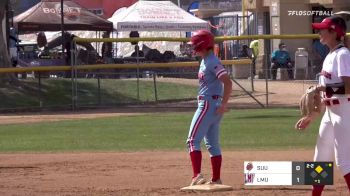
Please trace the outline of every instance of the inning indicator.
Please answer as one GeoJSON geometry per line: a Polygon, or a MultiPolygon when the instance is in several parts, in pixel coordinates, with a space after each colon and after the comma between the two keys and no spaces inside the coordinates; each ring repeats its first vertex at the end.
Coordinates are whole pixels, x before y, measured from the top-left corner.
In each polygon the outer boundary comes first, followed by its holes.
{"type": "Polygon", "coordinates": [[[280,161],[244,161],[244,184],[247,185],[333,185],[333,162],[302,162],[280,161]]]}

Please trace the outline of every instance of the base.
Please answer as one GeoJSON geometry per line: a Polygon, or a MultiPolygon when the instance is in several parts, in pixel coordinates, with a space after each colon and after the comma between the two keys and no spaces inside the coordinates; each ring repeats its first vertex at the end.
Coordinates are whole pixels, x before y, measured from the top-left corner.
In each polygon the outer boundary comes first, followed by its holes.
{"type": "Polygon", "coordinates": [[[232,186],[218,184],[214,184],[208,185],[205,184],[201,185],[196,185],[184,187],[179,190],[184,191],[197,191],[210,192],[225,191],[229,191],[233,190],[232,186]]]}

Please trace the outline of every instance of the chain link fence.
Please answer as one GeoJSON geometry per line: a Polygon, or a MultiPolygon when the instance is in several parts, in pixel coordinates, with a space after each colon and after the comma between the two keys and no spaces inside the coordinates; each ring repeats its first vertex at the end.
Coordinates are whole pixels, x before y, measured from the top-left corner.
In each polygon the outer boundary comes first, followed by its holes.
{"type": "MultiPolygon", "coordinates": [[[[72,71],[60,71],[33,72],[17,74],[18,80],[13,84],[2,84],[0,91],[1,98],[0,110],[5,111],[21,110],[70,109],[97,108],[135,106],[140,107],[152,107],[177,108],[196,107],[196,100],[198,89],[198,80],[197,76],[198,66],[156,67],[149,68],[149,63],[158,63],[162,65],[173,62],[192,62],[199,65],[199,59],[186,53],[184,42],[177,42],[180,46],[180,55],[174,55],[179,52],[166,50],[162,53],[153,49],[146,48],[143,55],[137,54],[133,56],[120,58],[100,58],[96,52],[92,54],[84,53],[72,49],[72,71]],[[83,67],[95,64],[102,67],[88,69],[83,67]],[[115,66],[103,66],[108,64],[119,65],[115,66]],[[90,63],[91,58],[96,63],[90,63]],[[154,52],[150,54],[146,54],[150,51],[154,52]],[[127,65],[138,65],[132,67],[127,65]]],[[[268,78],[253,76],[253,66],[249,63],[238,63],[226,66],[233,82],[233,93],[229,101],[230,107],[235,108],[295,107],[299,106],[299,99],[308,87],[317,83],[315,74],[311,65],[305,70],[305,74],[301,73],[296,80],[288,78],[288,72],[284,69],[277,69],[277,80],[271,80],[271,69],[256,69],[255,73],[265,73],[268,78]]],[[[229,59],[242,59],[231,55],[229,59]]],[[[168,41],[163,41],[161,45],[166,46],[168,41]]],[[[292,70],[296,74],[299,70],[292,70]]],[[[105,40],[92,40],[96,42],[105,40]]],[[[176,43],[176,39],[170,41],[176,43]]],[[[115,41],[114,38],[108,41],[115,41]]]]}
{"type": "MultiPolygon", "coordinates": [[[[177,68],[180,70],[156,69],[135,69],[121,70],[113,69],[89,70],[77,71],[75,82],[69,77],[64,77],[54,72],[42,74],[35,74],[22,80],[20,77],[16,85],[3,85],[1,89],[2,102],[0,109],[4,111],[9,110],[67,109],[71,109],[75,105],[75,109],[90,108],[131,106],[146,107],[196,107],[196,98],[198,90],[197,67],[192,68],[177,68]]],[[[301,96],[309,86],[317,83],[317,80],[287,80],[278,75],[277,80],[265,79],[256,79],[247,74],[247,77],[235,77],[233,66],[226,66],[233,80],[233,93],[229,102],[231,108],[251,108],[274,107],[297,107],[301,96]]]]}

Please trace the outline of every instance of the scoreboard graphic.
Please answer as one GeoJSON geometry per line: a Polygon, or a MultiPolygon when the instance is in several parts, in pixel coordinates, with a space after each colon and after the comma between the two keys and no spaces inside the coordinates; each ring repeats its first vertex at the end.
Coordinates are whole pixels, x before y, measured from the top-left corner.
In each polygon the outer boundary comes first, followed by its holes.
{"type": "Polygon", "coordinates": [[[280,161],[244,161],[244,184],[247,185],[312,185],[333,185],[333,162],[302,162],[280,161]]]}

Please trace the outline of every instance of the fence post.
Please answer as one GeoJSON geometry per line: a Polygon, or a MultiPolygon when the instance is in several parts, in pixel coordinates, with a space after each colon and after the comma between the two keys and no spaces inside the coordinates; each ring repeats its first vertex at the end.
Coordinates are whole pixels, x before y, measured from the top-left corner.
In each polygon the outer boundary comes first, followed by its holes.
{"type": "Polygon", "coordinates": [[[268,68],[265,67],[265,75],[266,89],[266,108],[270,107],[269,106],[269,95],[268,80],[268,68]]]}
{"type": "Polygon", "coordinates": [[[139,58],[139,48],[138,43],[136,43],[137,45],[135,47],[136,51],[136,55],[137,69],[137,100],[140,101],[140,87],[139,89],[140,84],[139,77],[139,64],[140,66],[139,58]]]}
{"type": "MultiPolygon", "coordinates": [[[[42,101],[42,89],[41,76],[41,72],[38,72],[38,81],[39,95],[39,107],[41,108],[43,106],[42,101]]],[[[35,76],[35,73],[34,74],[35,76]]]]}
{"type": "Polygon", "coordinates": [[[251,85],[251,89],[253,93],[255,91],[254,86],[254,76],[255,78],[253,67],[253,61],[250,66],[250,73],[251,85]]]}
{"type": "Polygon", "coordinates": [[[155,101],[158,102],[157,88],[156,81],[156,72],[153,72],[153,76],[154,88],[155,97],[155,101]]]}
{"type": "Polygon", "coordinates": [[[101,105],[101,87],[100,80],[100,76],[98,73],[97,77],[98,83],[98,104],[101,105]]]}
{"type": "Polygon", "coordinates": [[[77,83],[78,75],[77,62],[77,51],[76,44],[74,41],[73,46],[73,52],[74,56],[73,54],[74,59],[73,57],[74,67],[73,65],[74,71],[74,75],[73,77],[75,81],[75,107],[77,110],[78,106],[78,81],[77,83]]]}
{"type": "Polygon", "coordinates": [[[73,39],[70,44],[71,50],[70,49],[71,55],[71,60],[70,58],[71,64],[71,87],[72,93],[71,91],[72,106],[72,110],[75,111],[76,109],[76,98],[77,94],[76,87],[76,78],[75,71],[76,73],[75,66],[75,46],[75,40],[73,39]]]}

